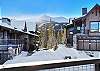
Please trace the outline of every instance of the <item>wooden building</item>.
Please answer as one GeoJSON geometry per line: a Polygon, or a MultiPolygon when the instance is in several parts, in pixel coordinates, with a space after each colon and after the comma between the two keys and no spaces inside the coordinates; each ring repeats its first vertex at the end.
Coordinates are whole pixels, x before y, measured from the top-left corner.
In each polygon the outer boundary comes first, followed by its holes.
{"type": "MultiPolygon", "coordinates": [[[[77,49],[82,50],[90,50],[99,51],[100,49],[100,5],[96,4],[87,14],[82,17],[78,18],[73,20],[74,29],[76,29],[76,31],[79,27],[79,33],[80,33],[77,37],[77,49]]],[[[77,33],[78,32],[74,33],[77,34],[77,33]]]]}
{"type": "Polygon", "coordinates": [[[33,39],[36,39],[38,36],[36,34],[30,33],[31,32],[27,31],[27,27],[26,22],[24,23],[25,25],[23,30],[20,30],[15,27],[12,27],[11,24],[11,20],[7,18],[3,18],[1,19],[2,21],[0,24],[0,63],[3,63],[10,58],[11,58],[10,54],[9,53],[10,50],[10,53],[12,48],[12,52],[13,56],[19,55],[18,54],[22,51],[34,51],[32,50],[36,49],[36,43],[34,42],[37,42],[33,39]]]}

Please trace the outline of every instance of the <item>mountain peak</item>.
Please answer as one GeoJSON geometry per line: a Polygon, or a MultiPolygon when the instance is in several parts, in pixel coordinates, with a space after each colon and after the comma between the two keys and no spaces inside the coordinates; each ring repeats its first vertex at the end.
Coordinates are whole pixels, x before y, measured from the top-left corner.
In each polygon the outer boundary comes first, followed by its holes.
{"type": "Polygon", "coordinates": [[[62,23],[69,22],[67,21],[69,20],[64,17],[53,17],[46,15],[42,15],[39,19],[40,22],[49,22],[50,20],[55,22],[62,23]]]}

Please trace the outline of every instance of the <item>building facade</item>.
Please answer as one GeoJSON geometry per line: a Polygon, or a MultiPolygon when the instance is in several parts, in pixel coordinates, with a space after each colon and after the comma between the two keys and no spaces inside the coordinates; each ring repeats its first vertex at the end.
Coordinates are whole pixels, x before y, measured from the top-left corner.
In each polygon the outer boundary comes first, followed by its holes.
{"type": "MultiPolygon", "coordinates": [[[[73,20],[73,23],[75,28],[73,29],[77,30],[79,27],[79,33],[80,33],[77,37],[77,49],[84,50],[90,50],[99,51],[100,49],[100,42],[99,44],[100,40],[100,5],[97,4],[84,16],[73,20]]],[[[77,33],[76,31],[75,35],[77,33]]]]}
{"type": "Polygon", "coordinates": [[[2,22],[0,24],[0,62],[1,64],[5,62],[6,60],[11,59],[12,59],[12,57],[17,55],[22,51],[30,51],[28,52],[35,50],[36,48],[36,43],[34,42],[37,42],[33,39],[36,39],[38,36],[35,34],[28,32],[27,29],[26,23],[25,21],[25,26],[23,30],[22,31],[17,29],[16,28],[11,26],[11,20],[7,18],[2,18],[1,20],[2,22]]]}

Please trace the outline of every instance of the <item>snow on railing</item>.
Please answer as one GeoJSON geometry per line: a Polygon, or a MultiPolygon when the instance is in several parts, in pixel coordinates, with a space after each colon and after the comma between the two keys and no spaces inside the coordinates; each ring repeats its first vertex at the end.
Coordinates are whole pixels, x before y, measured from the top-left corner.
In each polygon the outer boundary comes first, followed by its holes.
{"type": "MultiPolygon", "coordinates": [[[[51,69],[56,69],[53,71],[57,71],[57,67],[58,68],[62,68],[63,66],[63,70],[60,71],[71,71],[72,70],[66,70],[67,68],[66,67],[78,66],[82,65],[88,65],[88,66],[86,66],[86,70],[83,71],[86,71],[100,71],[100,67],[98,66],[100,66],[99,62],[100,64],[100,59],[94,58],[90,58],[92,59],[74,59],[60,60],[45,61],[32,62],[24,63],[9,64],[5,65],[1,65],[0,67],[0,71],[23,71],[21,70],[28,71],[43,70],[49,69],[53,70],[51,69]],[[91,65],[91,63],[93,67],[92,68],[94,69],[91,70],[91,68],[89,69],[88,70],[89,63],[91,67],[91,65]]],[[[82,71],[80,69],[76,71],[82,71]]],[[[61,70],[59,69],[59,71],[61,70]]]]}

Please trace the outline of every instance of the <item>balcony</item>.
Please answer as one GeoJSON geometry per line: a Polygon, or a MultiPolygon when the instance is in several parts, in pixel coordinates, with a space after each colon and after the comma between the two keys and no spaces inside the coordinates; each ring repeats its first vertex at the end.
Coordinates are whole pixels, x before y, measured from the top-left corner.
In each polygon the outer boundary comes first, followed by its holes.
{"type": "Polygon", "coordinates": [[[6,50],[10,47],[14,48],[21,47],[22,47],[23,43],[23,41],[19,39],[0,39],[0,50],[6,50]]]}

